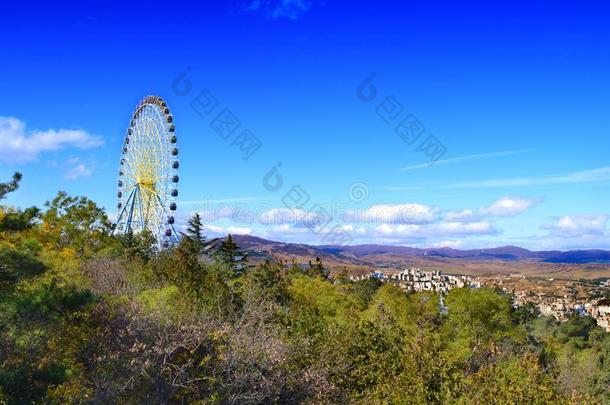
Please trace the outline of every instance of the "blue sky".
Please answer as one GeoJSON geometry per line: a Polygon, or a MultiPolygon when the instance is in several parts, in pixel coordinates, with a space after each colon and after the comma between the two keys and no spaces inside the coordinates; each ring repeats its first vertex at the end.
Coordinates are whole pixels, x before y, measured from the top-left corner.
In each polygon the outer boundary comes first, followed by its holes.
{"type": "Polygon", "coordinates": [[[351,2],[286,0],[134,5],[104,3],[100,5],[1,5],[0,48],[4,57],[0,69],[0,174],[6,179],[17,169],[24,174],[23,186],[6,201],[17,206],[41,205],[59,190],[91,197],[113,214],[116,203],[116,178],[122,139],[136,104],[149,93],[163,96],[174,114],[180,149],[180,219],[195,211],[203,212],[210,233],[249,233],[272,239],[308,243],[387,243],[417,246],[486,247],[511,244],[536,249],[609,248],[610,118],[610,10],[607,5],[583,6],[529,2],[452,4],[440,2],[400,5],[393,2],[351,2]],[[221,138],[210,123],[226,108],[242,123],[230,139],[221,138]],[[246,160],[238,137],[246,128],[262,143],[259,149],[246,160]],[[202,118],[192,105],[203,93],[217,100],[216,109],[202,118]],[[276,191],[263,179],[278,164],[283,187],[276,191]],[[404,122],[417,122],[407,133],[396,129],[404,122]],[[427,156],[431,143],[439,153],[427,156]]]}

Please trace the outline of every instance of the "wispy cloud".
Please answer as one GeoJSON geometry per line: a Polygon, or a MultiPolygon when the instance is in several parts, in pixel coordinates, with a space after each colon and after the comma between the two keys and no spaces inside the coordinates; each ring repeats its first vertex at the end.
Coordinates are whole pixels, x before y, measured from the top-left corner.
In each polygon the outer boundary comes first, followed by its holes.
{"type": "Polygon", "coordinates": [[[283,18],[295,20],[308,11],[311,7],[311,1],[301,0],[253,0],[248,3],[245,10],[252,12],[257,12],[262,14],[266,17],[273,20],[283,18]]]}
{"type": "MultiPolygon", "coordinates": [[[[439,160],[434,163],[434,166],[442,166],[449,165],[465,161],[481,160],[496,157],[509,156],[531,152],[534,150],[532,149],[522,149],[518,150],[513,150],[503,151],[469,155],[446,159],[444,160],[439,160]]],[[[413,165],[404,167],[399,170],[401,171],[406,171],[422,169],[431,167],[430,163],[423,163],[421,164],[413,165]]]]}
{"type": "Polygon", "coordinates": [[[103,140],[99,137],[82,130],[52,129],[44,131],[33,131],[27,134],[25,123],[17,118],[0,116],[0,160],[13,163],[22,163],[36,160],[41,153],[49,151],[53,151],[65,148],[74,147],[81,149],[87,149],[103,145],[103,140]]]}
{"type": "Polygon", "coordinates": [[[538,176],[511,178],[499,178],[460,182],[448,184],[436,183],[417,184],[406,186],[387,186],[383,189],[390,191],[414,191],[426,189],[477,189],[490,188],[513,187],[523,187],[540,186],[562,184],[577,184],[606,183],[610,182],[610,166],[574,172],[561,175],[538,176]]]}
{"type": "Polygon", "coordinates": [[[209,204],[234,203],[246,202],[259,201],[272,201],[278,199],[275,197],[257,197],[253,196],[251,197],[241,197],[219,198],[204,198],[200,200],[192,200],[180,201],[181,205],[186,205],[209,204]]]}
{"type": "Polygon", "coordinates": [[[523,177],[519,178],[491,179],[476,181],[455,183],[445,188],[484,188],[526,186],[538,186],[560,184],[598,183],[610,181],[610,167],[602,167],[594,169],[574,172],[562,175],[523,177]]]}
{"type": "Polygon", "coordinates": [[[82,162],[80,158],[70,158],[66,163],[67,168],[66,168],[64,173],[64,177],[69,180],[75,180],[81,177],[88,177],[92,175],[93,169],[83,162],[82,162]]]}

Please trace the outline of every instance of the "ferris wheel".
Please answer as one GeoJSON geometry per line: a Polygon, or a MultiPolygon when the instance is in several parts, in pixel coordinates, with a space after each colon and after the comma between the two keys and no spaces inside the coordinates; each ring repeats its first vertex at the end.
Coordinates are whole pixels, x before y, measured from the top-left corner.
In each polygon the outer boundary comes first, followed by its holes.
{"type": "Polygon", "coordinates": [[[120,161],[118,177],[118,213],[114,233],[137,233],[147,230],[155,237],[159,248],[168,246],[177,240],[177,235],[174,229],[175,216],[179,177],[178,172],[179,167],[177,141],[172,115],[164,100],[157,96],[147,96],[140,102],[131,119],[123,145],[120,161]]]}

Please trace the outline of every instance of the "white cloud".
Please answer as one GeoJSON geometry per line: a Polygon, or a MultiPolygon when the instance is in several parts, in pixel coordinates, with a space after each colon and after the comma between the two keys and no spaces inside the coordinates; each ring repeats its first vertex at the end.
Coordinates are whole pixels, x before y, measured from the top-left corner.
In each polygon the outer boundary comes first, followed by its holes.
{"type": "Polygon", "coordinates": [[[421,225],[415,224],[401,224],[397,225],[391,224],[380,224],[374,230],[372,236],[382,236],[387,238],[408,239],[434,239],[452,237],[466,237],[476,235],[491,235],[499,233],[498,229],[494,227],[492,223],[484,221],[466,223],[462,222],[441,222],[421,225]]]}
{"type": "Polygon", "coordinates": [[[33,131],[27,134],[25,123],[17,118],[0,116],[0,160],[12,163],[21,163],[36,160],[41,153],[71,147],[75,147],[81,149],[86,149],[100,146],[103,142],[101,138],[90,134],[82,130],[51,129],[44,131],[33,131]]]}
{"type": "Polygon", "coordinates": [[[481,212],[484,215],[498,217],[506,217],[515,216],[524,212],[542,201],[540,198],[516,197],[507,197],[509,196],[501,198],[489,206],[482,209],[481,212]]]}
{"type": "Polygon", "coordinates": [[[270,240],[295,243],[306,243],[317,244],[321,243],[321,238],[319,234],[313,233],[310,229],[303,227],[295,226],[291,224],[279,224],[264,227],[264,228],[255,230],[253,233],[257,236],[270,240]]]}
{"type": "Polygon", "coordinates": [[[473,210],[467,209],[463,209],[465,210],[457,211],[449,211],[446,213],[444,217],[446,221],[451,221],[449,222],[456,221],[467,221],[476,219],[477,215],[473,210]]]}
{"type": "Polygon", "coordinates": [[[295,227],[291,224],[282,224],[278,225],[270,226],[269,231],[272,234],[305,234],[311,231],[307,228],[299,227],[295,227]]]}
{"type": "Polygon", "coordinates": [[[262,213],[257,219],[258,223],[262,225],[275,225],[279,224],[304,225],[312,226],[322,223],[329,218],[320,212],[316,211],[308,211],[300,209],[280,208],[273,208],[262,213]]]}
{"type": "Polygon", "coordinates": [[[463,245],[463,241],[459,240],[444,240],[439,242],[431,244],[429,247],[434,248],[448,248],[457,249],[462,247],[463,245]]]}
{"type": "Polygon", "coordinates": [[[65,174],[65,178],[71,180],[75,180],[81,177],[87,177],[91,176],[92,172],[92,169],[88,168],[84,163],[77,163],[76,165],[66,170],[65,174]]]}
{"type": "Polygon", "coordinates": [[[437,237],[456,236],[485,235],[490,235],[499,233],[498,229],[494,227],[492,223],[488,221],[480,221],[476,222],[442,222],[431,225],[428,231],[429,236],[437,237]]]}
{"type": "Polygon", "coordinates": [[[233,207],[223,205],[212,209],[207,209],[199,212],[202,221],[207,222],[211,222],[218,221],[223,219],[227,219],[234,220],[238,215],[235,208],[233,207]]]}
{"type": "Polygon", "coordinates": [[[488,206],[481,207],[478,211],[467,209],[456,211],[447,211],[444,216],[445,221],[450,222],[467,222],[480,221],[487,218],[500,217],[510,217],[518,215],[533,207],[544,200],[542,198],[534,197],[516,197],[506,196],[500,198],[488,206]]]}
{"type": "Polygon", "coordinates": [[[409,225],[405,224],[396,225],[390,224],[380,224],[374,229],[375,233],[381,235],[385,237],[399,237],[403,238],[418,237],[418,238],[424,236],[419,233],[421,227],[420,225],[410,224],[409,225]]]}
{"type": "Polygon", "coordinates": [[[257,216],[257,222],[262,225],[290,224],[298,226],[312,226],[325,224],[331,219],[340,220],[348,224],[385,223],[395,223],[399,224],[410,223],[427,223],[435,221],[437,209],[425,205],[419,204],[385,205],[375,205],[368,208],[349,210],[342,213],[335,213],[336,218],[329,212],[313,210],[309,211],[300,209],[278,208],[274,208],[266,211],[257,216]]]}
{"type": "Polygon", "coordinates": [[[602,215],[596,215],[594,216],[563,216],[556,219],[555,223],[541,226],[542,228],[548,230],[551,236],[563,238],[581,238],[587,236],[605,235],[607,232],[606,224],[608,220],[608,216],[602,215]]]}
{"type": "Polygon", "coordinates": [[[84,163],[79,157],[73,157],[69,159],[64,163],[60,167],[64,168],[64,177],[69,180],[75,180],[82,177],[87,177],[91,176],[93,172],[93,168],[88,164],[84,163]]]}
{"type": "Polygon", "coordinates": [[[361,236],[366,235],[367,231],[365,227],[356,226],[351,224],[342,224],[344,225],[340,225],[336,228],[339,228],[344,231],[354,236],[361,236]]]}
{"type": "Polygon", "coordinates": [[[342,217],[343,221],[350,223],[381,223],[404,224],[417,224],[433,222],[436,218],[437,213],[437,209],[432,207],[421,204],[412,204],[390,205],[385,204],[381,205],[375,205],[365,209],[359,210],[351,210],[344,213],[342,217]]]}
{"type": "Polygon", "coordinates": [[[226,227],[211,225],[204,226],[206,227],[210,234],[217,236],[224,236],[228,234],[237,235],[247,235],[252,234],[252,229],[247,227],[243,227],[231,226],[226,227]]]}
{"type": "Polygon", "coordinates": [[[252,233],[252,229],[247,227],[228,226],[230,227],[227,228],[227,232],[231,234],[246,235],[248,235],[252,233]]]}
{"type": "MultiPolygon", "coordinates": [[[[247,229],[247,233],[252,233],[264,238],[284,241],[310,243],[325,243],[323,236],[327,234],[331,228],[335,231],[342,231],[352,238],[369,241],[373,243],[401,243],[451,241],[453,246],[457,245],[456,238],[468,238],[472,236],[493,235],[500,232],[490,221],[486,221],[479,211],[467,210],[447,213],[444,219],[439,218],[439,209],[425,205],[412,203],[393,205],[376,205],[359,210],[351,210],[337,215],[341,218],[333,218],[321,212],[284,208],[276,208],[268,209],[259,214],[249,211],[243,215],[237,215],[233,207],[224,206],[213,212],[203,212],[202,216],[205,223],[213,223],[206,228],[215,233],[228,232],[226,221],[233,225],[247,229]]],[[[506,211],[498,214],[507,215],[506,211]]]]}

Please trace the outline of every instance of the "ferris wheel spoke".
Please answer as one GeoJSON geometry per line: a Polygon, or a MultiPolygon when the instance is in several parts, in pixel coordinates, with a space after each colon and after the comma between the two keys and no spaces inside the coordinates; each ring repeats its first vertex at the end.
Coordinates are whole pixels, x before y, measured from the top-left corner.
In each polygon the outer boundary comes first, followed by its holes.
{"type": "Polygon", "coordinates": [[[133,181],[133,183],[137,184],[138,182],[136,178],[130,173],[125,173],[124,171],[124,176],[125,176],[131,180],[133,181]]]}

